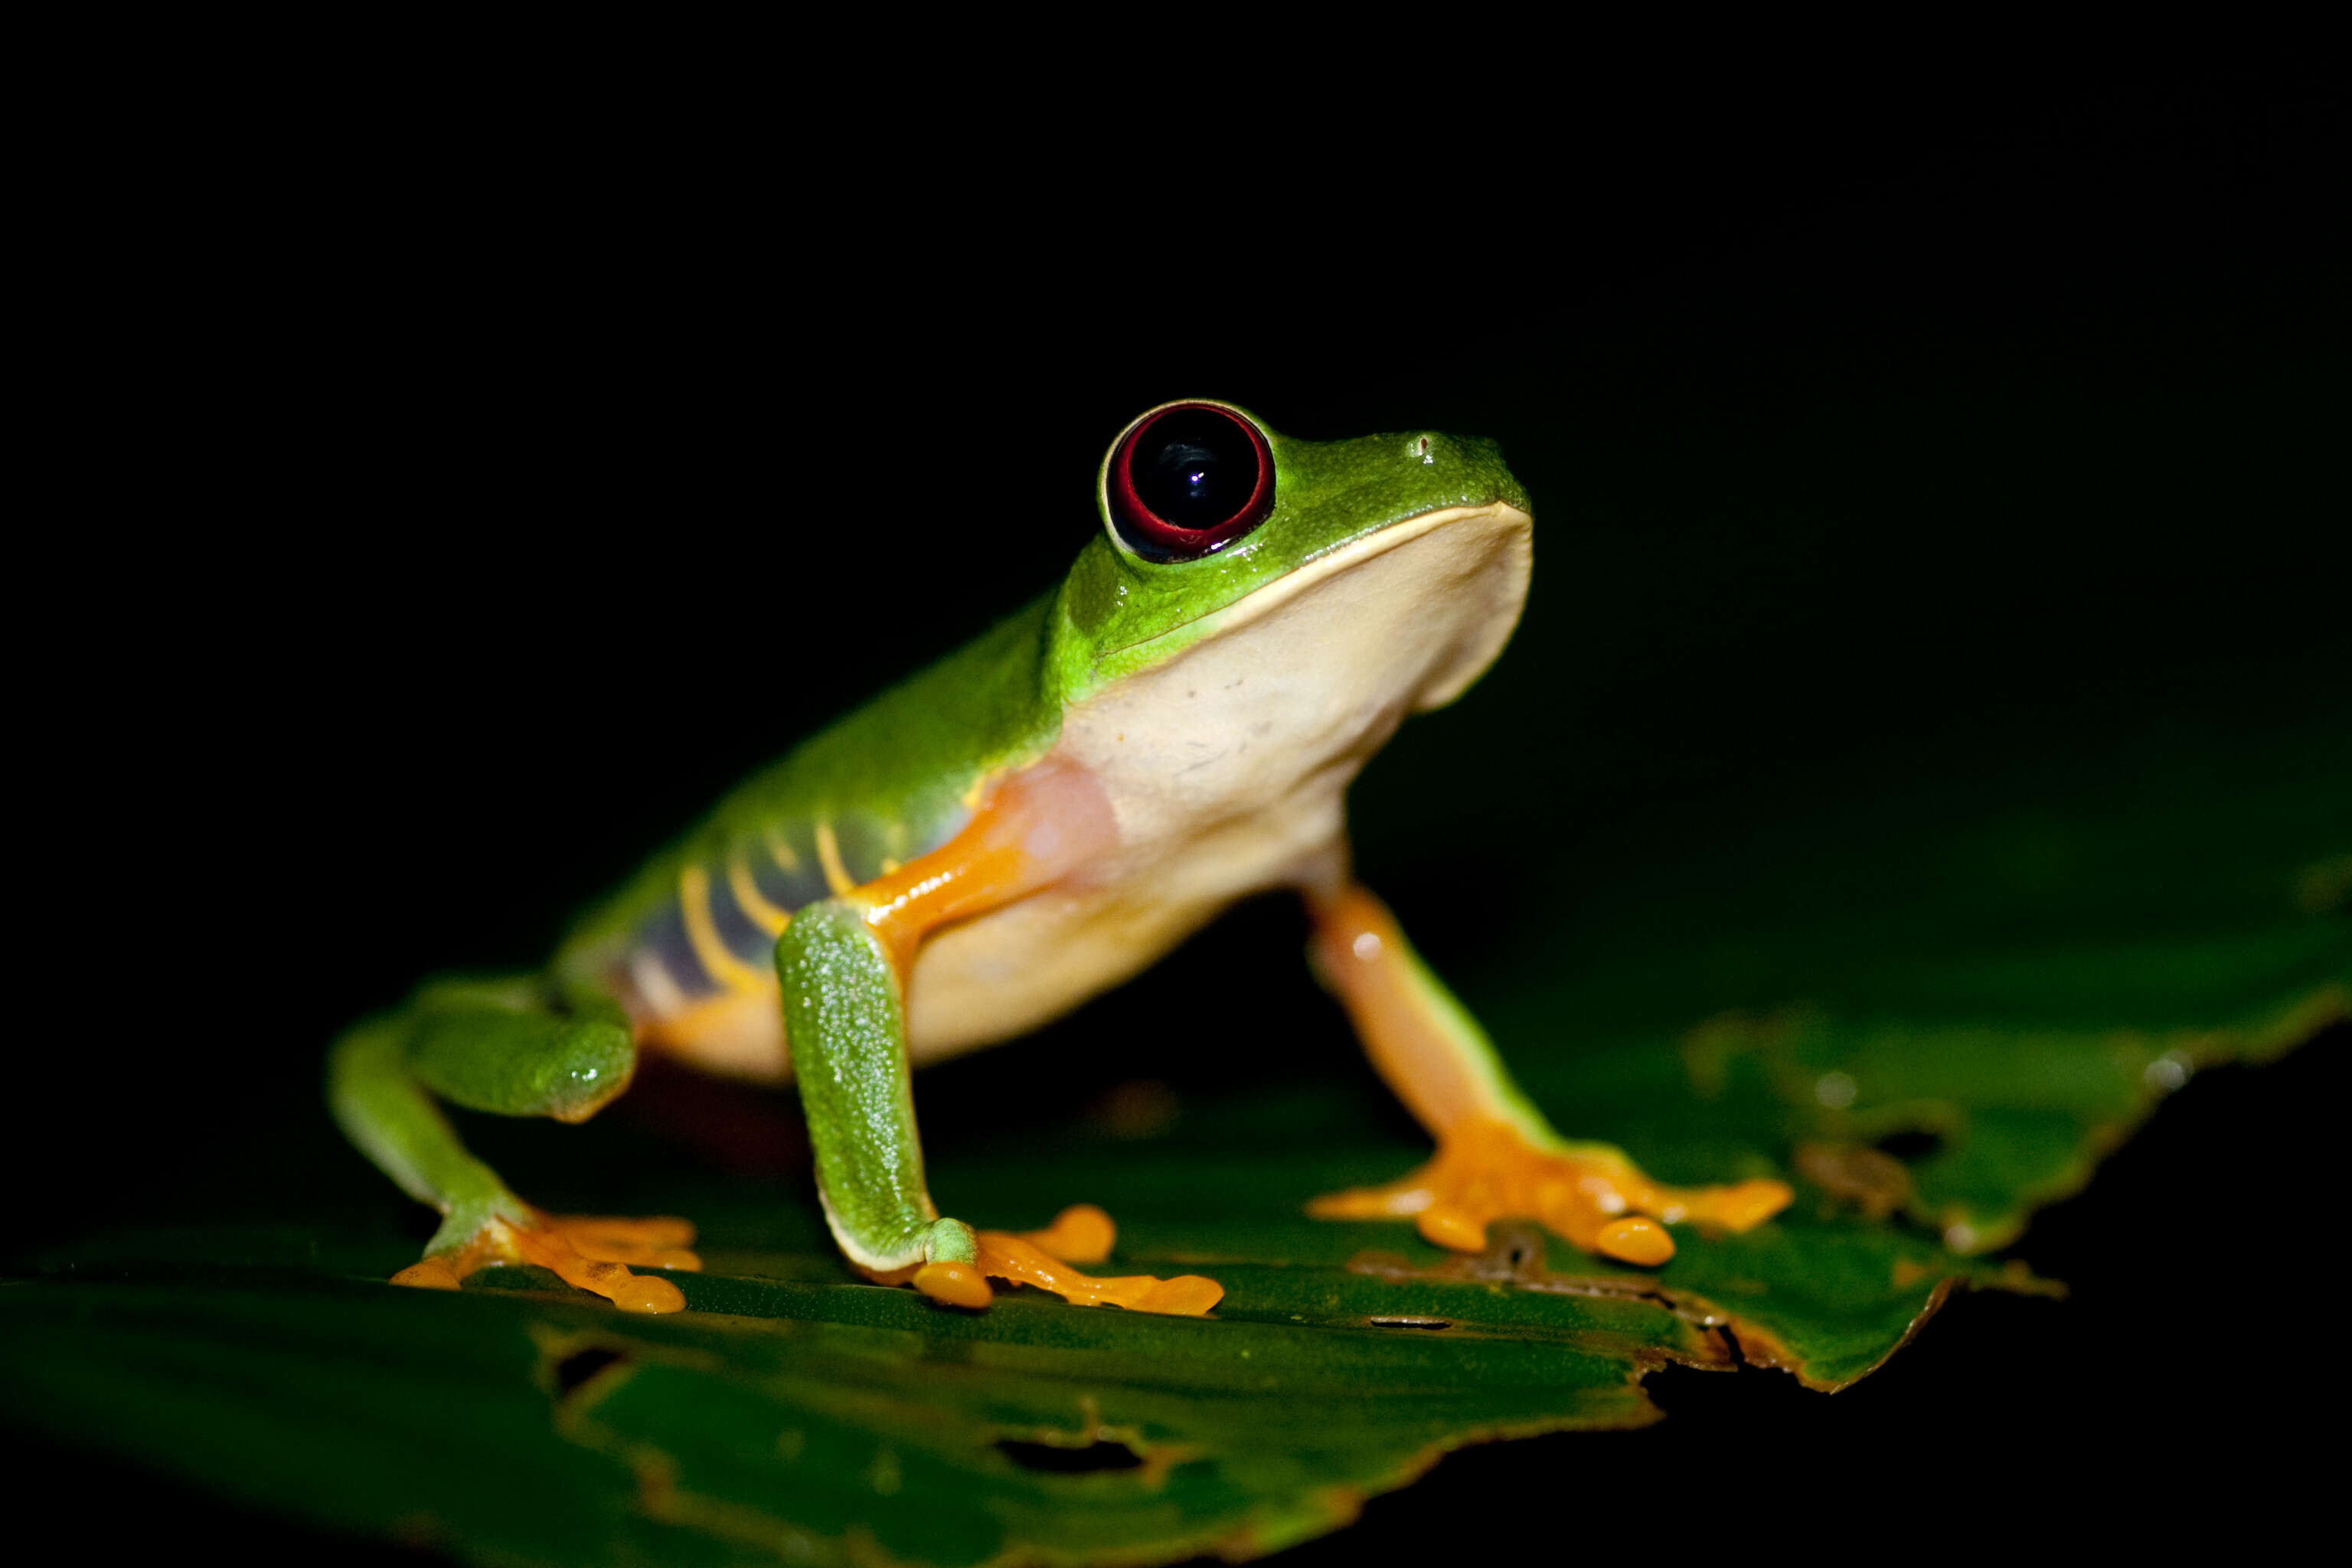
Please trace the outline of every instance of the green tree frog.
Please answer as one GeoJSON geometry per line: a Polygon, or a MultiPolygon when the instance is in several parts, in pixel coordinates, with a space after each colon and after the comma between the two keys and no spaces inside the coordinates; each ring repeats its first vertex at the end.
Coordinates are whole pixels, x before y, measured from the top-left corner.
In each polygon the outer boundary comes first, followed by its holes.
{"type": "Polygon", "coordinates": [[[1205,1313],[1223,1293],[1211,1279],[1089,1277],[1116,1236],[1108,1215],[1081,1204],[1037,1233],[987,1233],[940,1212],[926,1184],[909,1069],[1026,1032],[1146,967],[1242,896],[1295,888],[1311,913],[1313,964],[1349,1014],[1377,1071],[1436,1141],[1433,1159],[1391,1184],[1315,1198],[1309,1212],[1328,1217],[1411,1216],[1433,1243],[1475,1250],[1496,1218],[1532,1216],[1579,1247],[1641,1266],[1671,1257],[1675,1222],[1750,1228],[1790,1200],[1775,1180],[1682,1190],[1655,1184],[1613,1146],[1563,1139],[1514,1083],[1481,1027],[1419,959],[1383,905],[1352,879],[1342,808],[1348,784],[1407,715],[1454,700],[1497,658],[1521,613],[1531,565],[1530,503],[1491,442],[1416,431],[1319,444],[1286,438],[1233,404],[1187,399],[1146,411],[1112,441],[1097,474],[1101,526],[1057,588],[784,755],[581,921],[543,973],[508,981],[429,983],[398,1013],[357,1024],[331,1050],[328,1099],[346,1135],[403,1188],[446,1217],[402,1283],[448,1288],[484,1265],[529,1260],[630,1310],[677,1310],[685,1298],[665,1271],[697,1266],[686,1221],[561,1218],[531,1206],[463,1147],[436,1100],[489,1112],[583,1121],[627,1087],[639,1050],[666,1052],[716,1073],[800,1087],[824,1216],[851,1267],[960,1308],[985,1307],[996,1279],[1137,1310],[1205,1313]]]}

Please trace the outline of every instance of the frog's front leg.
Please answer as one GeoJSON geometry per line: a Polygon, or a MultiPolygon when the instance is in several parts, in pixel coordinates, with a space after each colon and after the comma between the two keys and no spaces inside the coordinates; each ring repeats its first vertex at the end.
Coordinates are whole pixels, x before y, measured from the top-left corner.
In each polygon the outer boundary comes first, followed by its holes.
{"type": "Polygon", "coordinates": [[[860,906],[845,896],[800,910],[779,940],[776,956],[786,1028],[810,1132],[820,1195],[830,1228],[846,1258],[872,1277],[911,1282],[928,1296],[961,1306],[985,1306],[992,1294],[979,1268],[978,1243],[970,1225],[937,1215],[925,1184],[906,1056],[901,987],[888,948],[860,906]]]}
{"type": "Polygon", "coordinates": [[[1437,1155],[1419,1171],[1386,1186],[1349,1191],[1316,1199],[1308,1212],[1325,1218],[1414,1217],[1423,1235],[1435,1244],[1468,1251],[1484,1247],[1487,1223],[1505,1217],[1533,1218],[1585,1250],[1643,1265],[1662,1265],[1675,1249],[1664,1226],[1687,1220],[1744,1232],[1784,1207],[1794,1194],[1786,1184],[1768,1179],[1699,1188],[1675,1188],[1654,1182],[1614,1145],[1563,1140],[1509,1078],[1484,1031],[1412,952],[1388,910],[1362,887],[1349,882],[1331,894],[1308,894],[1316,966],[1345,1005],[1376,1069],[1438,1142],[1437,1155]]]}
{"type": "Polygon", "coordinates": [[[1108,1252],[1109,1222],[1074,1224],[1068,1212],[1052,1231],[1025,1237],[975,1231],[962,1220],[940,1216],[927,1190],[906,1049],[905,980],[925,936],[939,926],[999,907],[1059,879],[1117,841],[1108,802],[1086,771],[1049,761],[1010,779],[951,842],[881,879],[797,911],[779,939],[775,955],[787,1036],[809,1128],[821,1199],[832,1233],[850,1263],[879,1283],[908,1283],[939,1302],[976,1309],[992,1300],[990,1276],[1036,1285],[1080,1303],[1108,1302],[1158,1311],[1204,1313],[1223,1294],[1206,1279],[1093,1279],[1067,1266],[1108,1252]]]}
{"type": "Polygon", "coordinates": [[[545,1007],[530,981],[506,984],[455,983],[427,987],[400,1013],[358,1025],[339,1039],[330,1054],[328,1097],[335,1118],[352,1142],[411,1195],[437,1208],[445,1217],[420,1262],[394,1276],[395,1283],[450,1289],[478,1268],[503,1263],[535,1263],[626,1310],[664,1313],[683,1309],[684,1296],[670,1280],[627,1267],[697,1269],[692,1226],[677,1219],[628,1220],[549,1215],[514,1194],[491,1168],[467,1152],[435,1100],[499,1114],[585,1120],[627,1085],[635,1059],[630,1032],[617,1006],[600,1003],[566,1016],[545,1007]]]}

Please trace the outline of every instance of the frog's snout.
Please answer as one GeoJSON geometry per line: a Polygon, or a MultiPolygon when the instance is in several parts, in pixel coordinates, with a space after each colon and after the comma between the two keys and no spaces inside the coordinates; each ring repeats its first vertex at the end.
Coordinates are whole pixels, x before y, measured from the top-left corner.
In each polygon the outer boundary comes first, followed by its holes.
{"type": "Polygon", "coordinates": [[[1431,430],[1412,432],[1404,437],[1402,455],[1408,466],[1441,476],[1444,489],[1458,501],[1505,501],[1525,514],[1532,511],[1524,489],[1505,465],[1500,443],[1491,438],[1456,436],[1431,430]]]}

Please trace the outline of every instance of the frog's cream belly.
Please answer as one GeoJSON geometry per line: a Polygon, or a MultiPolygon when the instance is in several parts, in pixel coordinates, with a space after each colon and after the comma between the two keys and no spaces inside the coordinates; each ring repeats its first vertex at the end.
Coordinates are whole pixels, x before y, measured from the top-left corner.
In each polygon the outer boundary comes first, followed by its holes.
{"type": "Polygon", "coordinates": [[[920,1064],[1029,1032],[1148,967],[1237,899],[1248,893],[1299,881],[1337,849],[1340,839],[1340,791],[1336,783],[1320,799],[1297,798],[1281,824],[1242,823],[1193,840],[1183,854],[1149,862],[1130,861],[1114,879],[1086,887],[1051,889],[984,917],[940,932],[926,942],[908,983],[909,1055],[920,1064]]]}
{"type": "MultiPolygon", "coordinates": [[[[1236,899],[1274,887],[1312,885],[1344,874],[1344,788],[1408,713],[1452,700],[1501,651],[1523,604],[1531,556],[1528,514],[1500,503],[1424,514],[1354,542],[1220,612],[1211,636],[1158,668],[1131,676],[1067,711],[1055,755],[1085,768],[1102,784],[1118,824],[1118,849],[1062,884],[931,935],[918,955],[908,986],[909,1053],[920,1064],[1025,1033],[1147,967],[1236,899]]],[[[691,1029],[658,1028],[659,1042],[715,1071],[775,1080],[789,1070],[773,981],[704,1005],[691,1029]]]]}

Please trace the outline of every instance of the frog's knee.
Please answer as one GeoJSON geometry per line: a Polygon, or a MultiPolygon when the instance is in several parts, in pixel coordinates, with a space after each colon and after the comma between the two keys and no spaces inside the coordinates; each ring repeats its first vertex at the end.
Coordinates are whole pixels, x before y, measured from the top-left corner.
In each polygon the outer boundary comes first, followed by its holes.
{"type": "Polygon", "coordinates": [[[408,1061],[416,1077],[439,1098],[464,1107],[502,1115],[545,1116],[569,1121],[583,1121],[627,1087],[635,1068],[634,1037],[617,1006],[602,1006],[571,1016],[537,1009],[520,1011],[485,1005],[422,1011],[413,1019],[408,1061]]]}
{"type": "Polygon", "coordinates": [[[633,1077],[636,1051],[631,1031],[617,1020],[601,1016],[568,1020],[557,1033],[545,1071],[545,1101],[551,1117],[569,1123],[585,1121],[625,1089],[633,1077]]]}

